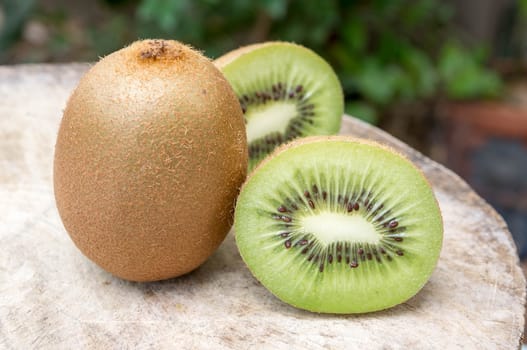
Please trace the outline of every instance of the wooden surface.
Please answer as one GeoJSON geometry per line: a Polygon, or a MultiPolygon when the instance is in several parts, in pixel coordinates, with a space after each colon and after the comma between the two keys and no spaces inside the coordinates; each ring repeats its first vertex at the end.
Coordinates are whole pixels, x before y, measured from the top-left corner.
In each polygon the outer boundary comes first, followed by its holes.
{"type": "Polygon", "coordinates": [[[280,302],[255,281],[239,257],[231,232],[221,247],[201,268],[181,278],[149,284],[130,283],[114,278],[86,259],[75,247],[64,230],[55,207],[52,186],[52,159],[56,133],[66,100],[87,65],[44,66],[0,67],[0,349],[155,348],[193,348],[236,349],[259,348],[288,349],[292,348],[421,349],[513,349],[519,347],[524,325],[525,280],[519,267],[514,244],[503,220],[457,176],[376,128],[346,117],[342,133],[375,139],[393,146],[405,153],[422,168],[433,186],[444,215],[445,230],[444,245],[438,266],[430,281],[419,294],[406,303],[385,311],[363,315],[344,316],[320,315],[297,310],[280,302]]]}

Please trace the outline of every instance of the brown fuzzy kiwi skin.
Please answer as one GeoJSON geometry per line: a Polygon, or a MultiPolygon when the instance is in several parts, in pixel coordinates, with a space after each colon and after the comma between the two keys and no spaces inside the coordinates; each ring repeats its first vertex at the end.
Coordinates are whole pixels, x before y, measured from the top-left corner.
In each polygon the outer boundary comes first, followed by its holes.
{"type": "Polygon", "coordinates": [[[54,162],[54,188],[57,207],[64,225],[76,246],[90,259],[113,275],[132,281],[154,281],[180,276],[198,267],[217,249],[232,225],[234,205],[241,185],[245,179],[248,159],[244,120],[240,106],[232,89],[221,73],[208,59],[184,44],[167,40],[143,40],[117,51],[102,59],[87,72],[69,99],[58,131],[54,162]]]}

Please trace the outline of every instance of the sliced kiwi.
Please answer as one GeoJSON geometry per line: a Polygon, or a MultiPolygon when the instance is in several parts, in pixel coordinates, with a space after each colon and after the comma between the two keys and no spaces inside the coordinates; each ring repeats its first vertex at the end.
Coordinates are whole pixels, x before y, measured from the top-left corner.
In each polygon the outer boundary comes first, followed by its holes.
{"type": "Polygon", "coordinates": [[[215,63],[222,71],[232,86],[238,98],[245,116],[249,153],[249,170],[252,168],[279,145],[298,137],[312,135],[330,135],[339,132],[343,111],[343,93],[339,80],[328,63],[314,52],[302,46],[284,42],[269,42],[247,46],[231,52],[217,59],[215,63]]]}
{"type": "Polygon", "coordinates": [[[325,313],[356,313],[376,311],[402,303],[417,293],[429,279],[436,265],[442,244],[443,227],[441,214],[431,187],[421,172],[408,160],[394,151],[374,143],[340,136],[301,138],[281,147],[259,165],[246,182],[237,201],[235,216],[236,241],[242,258],[256,278],[278,298],[298,308],[325,313]]]}

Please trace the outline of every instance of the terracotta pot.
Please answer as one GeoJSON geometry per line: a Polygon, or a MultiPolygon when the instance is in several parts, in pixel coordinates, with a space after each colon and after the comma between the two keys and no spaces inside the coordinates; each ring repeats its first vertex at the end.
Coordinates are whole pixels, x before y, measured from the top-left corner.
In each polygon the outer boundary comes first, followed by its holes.
{"type": "Polygon", "coordinates": [[[441,112],[443,119],[443,123],[447,137],[447,164],[455,171],[466,178],[470,178],[470,164],[466,161],[472,151],[480,147],[492,138],[515,139],[527,146],[527,108],[522,106],[516,106],[512,104],[486,101],[474,101],[470,102],[449,103],[444,105],[441,112]]]}
{"type": "Polygon", "coordinates": [[[521,257],[527,257],[527,107],[509,102],[472,101],[474,102],[450,103],[442,106],[440,114],[445,137],[446,151],[446,162],[449,167],[460,175],[500,212],[506,220],[515,239],[521,257]]]}

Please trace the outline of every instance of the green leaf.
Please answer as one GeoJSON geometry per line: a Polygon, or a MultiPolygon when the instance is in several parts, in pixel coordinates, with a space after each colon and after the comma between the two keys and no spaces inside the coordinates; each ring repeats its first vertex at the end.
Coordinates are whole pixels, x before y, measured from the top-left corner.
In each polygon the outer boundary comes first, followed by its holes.
{"type": "Polygon", "coordinates": [[[389,63],[387,64],[395,63],[400,61],[401,55],[409,49],[411,49],[405,38],[392,32],[387,31],[382,33],[381,33],[378,45],[379,47],[375,55],[384,63],[389,63]]]}
{"type": "Polygon", "coordinates": [[[7,55],[6,49],[16,40],[26,20],[29,19],[31,14],[34,9],[36,1],[34,0],[5,0],[0,3],[0,10],[2,10],[4,15],[3,21],[0,21],[0,60],[7,55]]]}
{"type": "Polygon", "coordinates": [[[378,114],[375,108],[371,105],[366,102],[362,101],[354,101],[352,102],[346,103],[345,110],[348,115],[355,117],[364,121],[370,124],[374,124],[374,125],[378,123],[378,114]]]}
{"type": "Polygon", "coordinates": [[[397,86],[400,80],[401,72],[399,68],[395,66],[383,66],[373,58],[367,60],[361,69],[356,74],[356,83],[359,91],[366,99],[374,103],[383,105],[389,103],[394,97],[397,91],[397,86]]]}
{"type": "Polygon", "coordinates": [[[347,49],[352,52],[361,53],[365,50],[367,42],[367,32],[363,22],[362,24],[358,19],[352,19],[344,24],[342,28],[342,33],[343,39],[347,49]]]}
{"type": "Polygon", "coordinates": [[[439,72],[447,93],[447,96],[453,99],[462,99],[484,97],[493,97],[499,95],[502,89],[502,82],[498,75],[494,72],[484,67],[479,61],[478,52],[468,50],[455,43],[448,43],[443,47],[439,62],[439,72]]]}
{"type": "Polygon", "coordinates": [[[518,5],[520,13],[521,16],[525,18],[526,16],[527,18],[527,0],[518,0],[518,5]]]}
{"type": "Polygon", "coordinates": [[[161,29],[167,32],[175,30],[178,26],[179,21],[185,18],[185,11],[189,4],[187,0],[144,0],[139,6],[137,10],[138,17],[143,20],[157,23],[161,29]]]}
{"type": "Polygon", "coordinates": [[[461,71],[465,70],[473,64],[470,58],[464,50],[456,44],[448,43],[443,46],[440,56],[438,69],[442,79],[449,81],[456,77],[461,71]]]}
{"type": "Polygon", "coordinates": [[[284,0],[263,0],[263,7],[270,16],[271,18],[276,19],[280,19],[284,17],[286,13],[288,2],[284,0]]]}
{"type": "Polygon", "coordinates": [[[484,97],[495,97],[499,95],[502,89],[502,85],[501,80],[497,74],[493,72],[484,70],[482,69],[475,68],[462,71],[455,79],[451,80],[447,86],[447,93],[450,98],[455,99],[466,99],[484,97]]]}
{"type": "Polygon", "coordinates": [[[411,81],[412,88],[415,92],[415,95],[421,97],[429,97],[435,93],[437,89],[438,79],[439,79],[435,68],[430,58],[423,52],[417,49],[410,49],[405,52],[403,59],[403,63],[411,81]]]}

